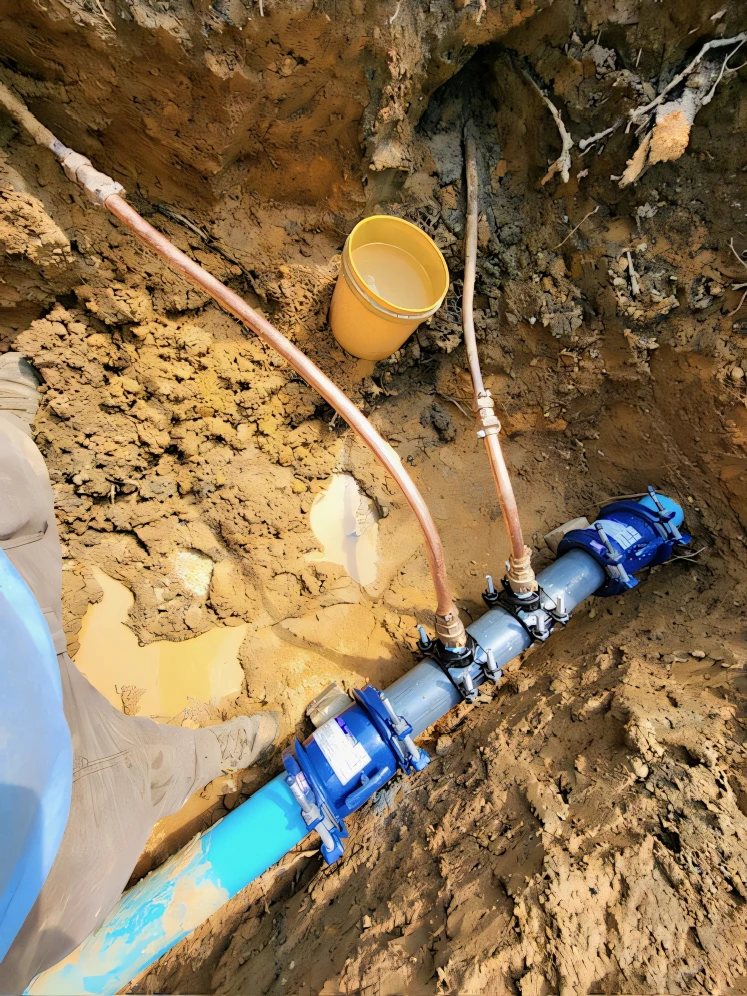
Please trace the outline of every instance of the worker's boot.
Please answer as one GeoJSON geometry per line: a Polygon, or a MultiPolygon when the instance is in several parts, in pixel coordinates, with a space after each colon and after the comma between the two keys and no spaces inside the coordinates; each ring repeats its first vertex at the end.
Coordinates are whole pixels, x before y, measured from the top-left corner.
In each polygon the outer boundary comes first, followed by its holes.
{"type": "Polygon", "coordinates": [[[18,352],[8,352],[0,356],[0,411],[10,414],[20,421],[23,430],[30,433],[30,427],[36,415],[39,402],[38,387],[40,381],[31,364],[18,352]]]}
{"type": "Polygon", "coordinates": [[[278,731],[278,713],[268,711],[249,716],[239,716],[224,723],[207,728],[217,737],[220,746],[222,767],[225,772],[246,768],[269,755],[277,737],[278,731]]]}

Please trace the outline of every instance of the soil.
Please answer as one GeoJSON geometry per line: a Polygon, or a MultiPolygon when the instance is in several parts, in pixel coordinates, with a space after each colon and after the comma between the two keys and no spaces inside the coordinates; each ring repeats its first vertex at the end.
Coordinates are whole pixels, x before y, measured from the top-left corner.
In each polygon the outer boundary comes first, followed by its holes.
{"type": "MultiPolygon", "coordinates": [[[[14,86],[46,125],[126,186],[129,199],[156,227],[270,318],[349,392],[410,468],[442,531],[450,572],[465,621],[480,615],[484,573],[500,575],[508,546],[487,463],[475,433],[460,322],[464,188],[460,132],[468,116],[478,125],[482,204],[475,320],[486,382],[496,397],[525,530],[539,568],[553,559],[542,536],[561,522],[595,512],[604,499],[655,485],[684,504],[693,553],[655,570],[625,597],[588,602],[551,641],[511,664],[501,685],[445,719],[422,738],[434,761],[418,776],[394,782],[354,819],[345,858],[328,870],[310,838],[133,983],[129,992],[314,993],[634,993],[747,992],[747,401],[746,73],[735,45],[710,49],[690,76],[667,92],[653,114],[636,117],[713,40],[732,38],[746,28],[739,0],[685,0],[675,5],[636,0],[434,0],[333,0],[0,0],[0,79],[14,86]],[[375,211],[406,216],[431,233],[450,264],[452,283],[445,307],[392,357],[373,366],[338,348],[325,321],[345,236],[358,218],[375,211]]],[[[265,705],[282,712],[281,742],[309,730],[304,707],[329,683],[387,685],[416,661],[415,625],[432,625],[432,592],[420,535],[397,488],[315,393],[249,333],[142,248],[64,178],[53,159],[0,117],[0,348],[24,352],[45,379],[35,433],[52,475],[63,542],[66,625],[73,656],[87,607],[102,597],[98,571],[125,585],[135,597],[127,623],[142,645],[189,640],[222,626],[247,627],[238,655],[245,679],[240,693],[185,710],[169,721],[203,725],[265,705]],[[338,473],[353,475],[377,519],[376,579],[362,587],[340,564],[326,561],[310,526],[310,506],[338,473]]],[[[212,785],[176,819],[157,826],[136,878],[280,769],[279,752],[262,768],[212,785]]],[[[122,690],[122,708],[136,713],[145,693],[135,681],[122,690]]]]}

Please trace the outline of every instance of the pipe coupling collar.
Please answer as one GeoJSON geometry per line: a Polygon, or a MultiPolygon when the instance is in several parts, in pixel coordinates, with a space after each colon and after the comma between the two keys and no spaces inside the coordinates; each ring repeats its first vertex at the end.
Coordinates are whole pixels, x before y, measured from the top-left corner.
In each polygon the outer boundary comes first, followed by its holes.
{"type": "Polygon", "coordinates": [[[450,648],[458,648],[466,646],[467,642],[467,635],[466,630],[456,610],[444,615],[435,614],[435,627],[437,635],[445,647],[450,648]]]}
{"type": "Polygon", "coordinates": [[[531,550],[525,546],[523,556],[518,558],[511,555],[509,559],[509,569],[506,576],[509,585],[514,594],[521,595],[529,594],[538,590],[538,584],[536,580],[535,573],[531,565],[531,550]]]}
{"type": "Polygon", "coordinates": [[[486,391],[477,397],[479,427],[477,431],[478,438],[484,438],[487,436],[500,433],[501,429],[501,424],[494,411],[494,403],[490,391],[486,391]]]}
{"type": "Polygon", "coordinates": [[[107,198],[112,195],[124,193],[124,187],[107,175],[95,169],[88,158],[78,153],[70,151],[61,160],[61,164],[67,177],[81,186],[91,201],[98,206],[103,206],[107,198]]]}

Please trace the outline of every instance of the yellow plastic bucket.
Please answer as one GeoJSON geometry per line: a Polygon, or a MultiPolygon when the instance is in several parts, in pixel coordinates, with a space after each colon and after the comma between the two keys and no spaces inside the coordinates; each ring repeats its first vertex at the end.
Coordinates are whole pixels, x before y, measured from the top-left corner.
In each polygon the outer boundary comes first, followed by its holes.
{"type": "Polygon", "coordinates": [[[443,255],[430,237],[414,224],[393,216],[375,215],[360,221],[347,238],[343,251],[341,269],[331,302],[329,320],[335,338],[346,351],[362,359],[381,360],[396,351],[416,328],[439,309],[448,290],[449,274],[443,255]]]}

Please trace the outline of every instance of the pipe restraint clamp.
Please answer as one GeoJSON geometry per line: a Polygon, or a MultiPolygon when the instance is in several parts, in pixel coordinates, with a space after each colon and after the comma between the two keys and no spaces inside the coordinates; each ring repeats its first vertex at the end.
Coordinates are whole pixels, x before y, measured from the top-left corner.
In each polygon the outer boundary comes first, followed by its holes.
{"type": "Polygon", "coordinates": [[[676,547],[685,546],[690,542],[690,535],[681,533],[675,522],[676,513],[682,511],[674,502],[650,488],[647,498],[642,501],[620,499],[602,507],[596,520],[586,528],[572,530],[563,537],[558,547],[559,556],[574,548],[580,548],[592,556],[605,569],[608,581],[595,593],[603,597],[616,595],[636,586],[639,582],[635,575],[646,567],[654,567],[669,560],[676,547]]]}
{"type": "Polygon", "coordinates": [[[344,819],[357,810],[391,779],[398,768],[408,776],[421,770],[431,761],[428,753],[414,743],[412,725],[394,707],[385,693],[370,686],[353,691],[354,704],[337,716],[330,719],[302,744],[298,739],[282,753],[286,772],[285,781],[298,805],[307,828],[320,834],[322,856],[329,865],[333,863],[343,854],[343,841],[348,835],[344,819]]]}

